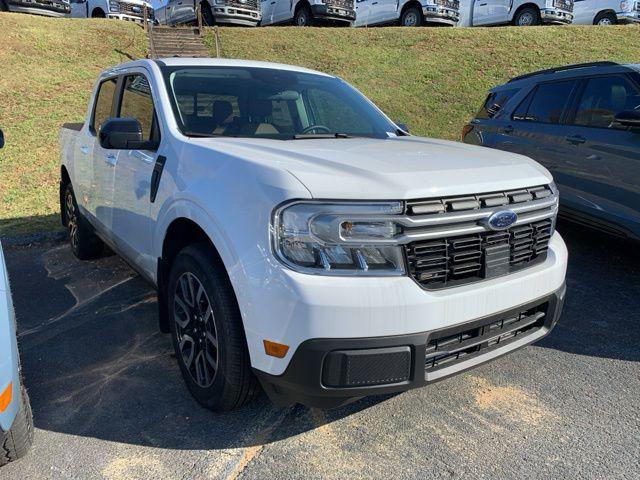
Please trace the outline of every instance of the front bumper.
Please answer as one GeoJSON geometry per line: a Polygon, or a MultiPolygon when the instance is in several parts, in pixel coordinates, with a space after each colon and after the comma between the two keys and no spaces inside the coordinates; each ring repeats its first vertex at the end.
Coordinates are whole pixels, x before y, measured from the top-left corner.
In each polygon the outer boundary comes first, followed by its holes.
{"type": "Polygon", "coordinates": [[[256,26],[261,19],[261,14],[254,10],[225,6],[215,6],[211,9],[217,23],[219,23],[248,26],[256,26]]]}
{"type": "Polygon", "coordinates": [[[459,20],[459,14],[458,10],[443,7],[433,4],[435,5],[423,5],[422,9],[424,18],[426,22],[434,23],[438,23],[455,26],[459,20]]]}
{"type": "Polygon", "coordinates": [[[515,308],[448,328],[414,334],[371,338],[335,339],[311,339],[300,345],[283,374],[277,376],[254,370],[264,389],[273,402],[283,407],[298,402],[310,407],[333,408],[367,395],[401,392],[426,385],[485,363],[534,342],[547,335],[557,322],[562,310],[566,288],[564,284],[561,288],[549,295],[515,308]]]}
{"type": "Polygon", "coordinates": [[[640,23],[640,11],[633,11],[629,12],[616,12],[616,16],[619,23],[640,23]]]}
{"type": "MultiPolygon", "coordinates": [[[[137,23],[142,24],[144,21],[143,17],[128,15],[126,14],[108,13],[107,16],[108,19],[112,19],[126,21],[131,21],[137,23]]],[[[148,23],[154,24],[158,23],[153,18],[147,18],[148,23]]]]}
{"type": "Polygon", "coordinates": [[[12,10],[19,12],[36,14],[55,17],[67,17],[70,13],[70,8],[69,4],[54,1],[44,0],[8,0],[6,4],[13,6],[12,10]]]}
{"type": "Polygon", "coordinates": [[[566,12],[565,11],[553,8],[547,8],[540,11],[542,23],[565,24],[570,24],[573,20],[574,17],[572,13],[566,12]]]}
{"type": "Polygon", "coordinates": [[[311,8],[314,18],[326,20],[330,20],[344,22],[351,22],[355,20],[356,16],[355,10],[346,9],[338,6],[328,5],[312,5],[311,8]]]}

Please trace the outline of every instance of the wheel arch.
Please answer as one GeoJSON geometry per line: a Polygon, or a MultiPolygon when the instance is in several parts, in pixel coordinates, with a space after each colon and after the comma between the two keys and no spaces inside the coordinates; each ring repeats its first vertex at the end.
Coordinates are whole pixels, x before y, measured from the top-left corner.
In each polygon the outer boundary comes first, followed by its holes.
{"type": "Polygon", "coordinates": [[[593,22],[594,26],[600,18],[608,14],[612,15],[616,18],[616,12],[612,9],[604,9],[600,11],[594,16],[593,22]]]}
{"type": "Polygon", "coordinates": [[[514,10],[512,15],[511,17],[511,21],[513,21],[516,17],[519,12],[526,8],[532,8],[537,11],[539,18],[540,16],[540,7],[536,4],[531,2],[527,2],[519,6],[514,10]]]}
{"type": "Polygon", "coordinates": [[[405,3],[402,7],[401,9],[399,18],[401,18],[402,14],[409,8],[413,7],[417,8],[420,12],[422,15],[422,6],[419,1],[415,0],[409,0],[411,1],[405,3]]]}
{"type": "Polygon", "coordinates": [[[106,17],[106,13],[103,9],[99,7],[95,7],[92,11],[91,14],[91,18],[104,18],[106,17]]]}
{"type": "Polygon", "coordinates": [[[307,0],[299,0],[295,5],[292,13],[295,15],[301,8],[306,7],[311,11],[311,7],[309,1],[307,0]]]}

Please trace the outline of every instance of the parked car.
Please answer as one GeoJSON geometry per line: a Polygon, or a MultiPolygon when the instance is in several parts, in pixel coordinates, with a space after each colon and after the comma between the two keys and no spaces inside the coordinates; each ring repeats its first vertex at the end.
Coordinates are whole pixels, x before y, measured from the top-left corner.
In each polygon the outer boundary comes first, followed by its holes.
{"type": "Polygon", "coordinates": [[[158,288],[161,330],[171,334],[182,374],[190,391],[202,405],[219,411],[238,407],[255,395],[259,382],[276,403],[331,407],[365,395],[403,391],[424,385],[485,362],[544,337],[557,321],[563,300],[567,250],[555,227],[558,193],[546,168],[523,156],[446,141],[411,136],[347,83],[330,75],[293,66],[225,59],[174,58],[131,62],[103,72],[96,83],[84,123],[61,128],[61,219],[68,228],[73,252],[82,260],[99,254],[104,241],[158,288]]]}
{"type": "Polygon", "coordinates": [[[5,11],[23,13],[35,14],[54,17],[65,17],[69,15],[71,9],[69,0],[0,0],[0,12],[5,11]]]}
{"type": "Polygon", "coordinates": [[[261,16],[258,0],[214,0],[214,2],[193,0],[169,0],[167,4],[155,10],[156,18],[160,24],[173,26],[197,23],[197,10],[200,6],[203,24],[211,26],[215,24],[226,24],[248,26],[255,26],[260,22],[261,16]]]}
{"type": "Polygon", "coordinates": [[[532,26],[544,24],[570,24],[573,19],[574,0],[469,0],[469,3],[463,6],[464,11],[457,26],[484,26],[510,24],[518,26],[532,26]]]}
{"type": "Polygon", "coordinates": [[[151,22],[155,22],[154,11],[151,3],[143,0],[71,0],[71,17],[76,18],[105,18],[132,21],[139,23],[143,22],[146,10],[147,21],[151,22]]]}
{"type": "MultiPolygon", "coordinates": [[[[33,439],[33,419],[28,395],[21,381],[20,363],[16,335],[16,325],[8,278],[1,243],[0,246],[0,467],[25,455],[31,446],[33,439]]],[[[4,144],[4,135],[0,129],[0,149],[4,144]]]]}
{"type": "Polygon", "coordinates": [[[632,0],[575,0],[574,17],[573,24],[590,25],[612,25],[622,23],[640,23],[640,1],[632,0]]]}
{"type": "Polygon", "coordinates": [[[640,65],[620,65],[610,62],[596,62],[546,70],[519,77],[491,90],[480,111],[463,132],[465,142],[528,155],[543,164],[553,173],[560,190],[562,214],[575,221],[629,238],[640,239],[640,65]]]}
{"type": "Polygon", "coordinates": [[[458,22],[460,0],[426,0],[421,3],[415,0],[356,0],[356,18],[354,27],[396,24],[406,27],[414,27],[421,26],[427,23],[454,26],[458,22]]]}
{"type": "Polygon", "coordinates": [[[263,26],[285,24],[292,24],[298,26],[310,26],[322,21],[337,24],[351,25],[356,17],[354,5],[354,0],[261,0],[262,10],[262,19],[260,24],[263,26]]]}

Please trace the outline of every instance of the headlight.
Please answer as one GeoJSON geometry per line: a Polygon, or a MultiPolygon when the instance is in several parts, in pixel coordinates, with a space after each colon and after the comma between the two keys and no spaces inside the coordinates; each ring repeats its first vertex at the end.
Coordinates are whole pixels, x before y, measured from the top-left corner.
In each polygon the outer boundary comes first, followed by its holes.
{"type": "Polygon", "coordinates": [[[119,12],[119,3],[116,1],[111,0],[109,3],[109,8],[110,12],[115,13],[119,12]]]}
{"type": "Polygon", "coordinates": [[[310,201],[301,201],[288,204],[274,210],[272,226],[272,241],[276,257],[288,267],[299,272],[326,275],[401,275],[405,273],[404,258],[402,249],[390,240],[396,235],[398,227],[388,216],[402,213],[404,205],[400,202],[380,202],[364,203],[350,202],[322,203],[310,201]]]}
{"type": "Polygon", "coordinates": [[[620,3],[620,7],[621,11],[625,11],[630,10],[632,3],[627,1],[623,1],[620,3]]]}

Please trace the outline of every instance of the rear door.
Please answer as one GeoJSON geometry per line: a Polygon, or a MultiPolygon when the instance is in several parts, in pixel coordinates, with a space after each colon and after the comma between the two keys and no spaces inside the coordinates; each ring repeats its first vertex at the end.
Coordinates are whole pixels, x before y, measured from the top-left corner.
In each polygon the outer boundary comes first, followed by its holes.
{"type": "Polygon", "coordinates": [[[356,19],[353,25],[357,27],[363,26],[367,26],[371,24],[371,16],[372,2],[377,0],[356,0],[355,3],[356,15],[356,19]]]}
{"type": "Polygon", "coordinates": [[[86,205],[89,212],[97,221],[97,226],[104,234],[110,232],[112,223],[113,207],[114,170],[117,158],[117,151],[104,149],[100,145],[98,136],[102,124],[109,118],[114,117],[114,109],[119,78],[115,76],[104,80],[99,85],[92,114],[88,137],[83,138],[78,148],[79,158],[87,157],[91,158],[92,176],[91,183],[84,188],[82,193],[83,197],[82,202],[86,205]]]}
{"type": "Polygon", "coordinates": [[[474,26],[508,22],[509,10],[511,3],[509,0],[472,0],[473,2],[472,17],[474,26]]]}
{"type": "Polygon", "coordinates": [[[564,128],[565,117],[577,90],[578,81],[573,79],[537,84],[525,97],[514,110],[510,118],[506,119],[500,127],[500,134],[496,138],[496,148],[522,154],[531,157],[542,164],[555,174],[577,161],[577,147],[565,139],[567,134],[564,128]]]}
{"type": "Polygon", "coordinates": [[[579,195],[583,209],[588,209],[594,215],[623,224],[627,222],[640,222],[640,129],[630,129],[614,122],[615,116],[624,111],[640,111],[640,75],[613,74],[594,77],[583,81],[581,91],[570,116],[567,134],[568,141],[576,144],[577,156],[575,162],[558,171],[558,180],[579,195]]]}
{"type": "MultiPolygon", "coordinates": [[[[151,222],[150,218],[151,196],[151,181],[157,155],[155,150],[117,150],[118,159],[115,168],[114,204],[112,229],[114,238],[122,254],[127,257],[139,267],[153,275],[153,262],[151,258],[151,222]]],[[[142,126],[143,140],[159,144],[160,136],[160,128],[157,117],[151,88],[146,73],[138,72],[124,75],[122,82],[122,93],[116,109],[118,118],[135,118],[142,126]]]]}
{"type": "Polygon", "coordinates": [[[265,26],[272,24],[272,17],[275,5],[276,5],[276,0],[261,0],[261,25],[265,26]]]}

